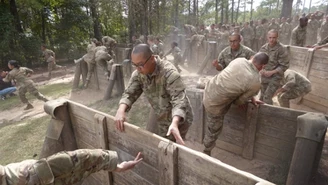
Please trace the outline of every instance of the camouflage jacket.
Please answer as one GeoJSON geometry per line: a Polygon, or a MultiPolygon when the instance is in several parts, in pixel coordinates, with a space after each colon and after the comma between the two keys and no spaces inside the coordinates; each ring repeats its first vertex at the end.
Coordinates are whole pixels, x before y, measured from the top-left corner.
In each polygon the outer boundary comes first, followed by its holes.
{"type": "Polygon", "coordinates": [[[277,43],[274,47],[270,47],[268,43],[267,43],[261,47],[259,51],[267,53],[269,57],[269,62],[265,65],[264,69],[269,71],[277,69],[282,77],[284,73],[289,67],[289,60],[287,48],[278,42],[277,43]]]}
{"type": "Polygon", "coordinates": [[[288,91],[292,90],[295,91],[306,92],[310,92],[311,90],[311,82],[304,76],[297,72],[289,69],[285,71],[283,81],[282,79],[282,83],[283,87],[282,88],[288,91]]]}
{"type": "Polygon", "coordinates": [[[231,48],[230,46],[226,47],[219,55],[218,60],[219,66],[220,64],[223,69],[228,66],[231,61],[237,58],[243,58],[250,59],[251,56],[255,55],[255,52],[249,48],[241,44],[240,45],[238,52],[237,50],[234,56],[233,52],[232,54],[231,48]]]}
{"type": "Polygon", "coordinates": [[[85,62],[90,63],[94,63],[95,53],[96,46],[95,43],[90,43],[89,45],[88,43],[87,50],[87,54],[84,55],[83,58],[85,62]]]}
{"type": "Polygon", "coordinates": [[[26,67],[20,67],[19,69],[17,68],[12,69],[3,80],[5,82],[11,82],[13,79],[16,83],[17,88],[18,87],[22,87],[27,86],[34,83],[33,82],[33,81],[27,77],[28,74],[32,74],[33,72],[33,70],[26,67]]]}
{"type": "Polygon", "coordinates": [[[306,39],[306,29],[307,29],[306,27],[302,28],[299,26],[297,26],[297,27],[293,29],[291,38],[290,45],[295,46],[304,47],[306,39]]]}
{"type": "Polygon", "coordinates": [[[325,22],[322,22],[320,29],[320,38],[321,40],[328,36],[328,21],[323,21],[325,22]]]}
{"type": "Polygon", "coordinates": [[[26,160],[19,163],[14,163],[4,166],[0,166],[0,185],[23,185],[27,184],[40,185],[59,185],[74,184],[83,180],[91,174],[98,171],[103,170],[114,171],[117,167],[117,163],[118,159],[116,151],[112,151],[97,149],[92,150],[86,149],[81,149],[70,152],[61,152],[40,160],[26,160]]]}
{"type": "Polygon", "coordinates": [[[291,25],[289,23],[285,22],[286,23],[282,23],[280,26],[280,31],[279,33],[281,38],[286,39],[290,39],[288,38],[291,32],[291,25]]]}
{"type": "Polygon", "coordinates": [[[247,100],[248,100],[257,94],[260,89],[260,77],[258,69],[252,64],[252,62],[244,58],[237,58],[230,63],[222,72],[215,76],[207,83],[205,88],[204,93],[203,103],[207,111],[215,115],[225,114],[226,107],[233,103],[237,105],[245,104],[247,100]]]}
{"type": "Polygon", "coordinates": [[[43,56],[46,62],[50,62],[54,61],[55,55],[55,54],[52,50],[48,49],[45,49],[43,52],[43,56]]]}
{"type": "Polygon", "coordinates": [[[254,30],[250,27],[246,27],[248,28],[243,28],[241,31],[241,35],[243,36],[244,40],[250,40],[254,38],[254,30]]]}
{"type": "Polygon", "coordinates": [[[182,56],[181,49],[179,47],[175,47],[171,49],[165,54],[165,56],[171,53],[172,53],[173,56],[175,61],[180,61],[182,60],[182,56]]]}
{"type": "Polygon", "coordinates": [[[134,102],[138,99],[143,92],[154,111],[156,115],[164,120],[171,122],[173,116],[178,116],[182,118],[181,123],[187,121],[192,122],[192,113],[190,103],[188,98],[185,92],[185,86],[181,78],[179,73],[173,64],[165,60],[161,60],[158,58],[156,58],[156,67],[153,73],[148,75],[144,75],[137,71],[138,70],[134,71],[129,81],[128,85],[123,94],[119,104],[126,104],[130,108],[134,102]]]}
{"type": "Polygon", "coordinates": [[[268,27],[268,31],[269,31],[273,29],[279,32],[280,26],[276,23],[270,23],[268,27]]]}
{"type": "Polygon", "coordinates": [[[327,44],[328,42],[328,36],[324,38],[318,43],[316,44],[320,46],[321,45],[327,44]]]}

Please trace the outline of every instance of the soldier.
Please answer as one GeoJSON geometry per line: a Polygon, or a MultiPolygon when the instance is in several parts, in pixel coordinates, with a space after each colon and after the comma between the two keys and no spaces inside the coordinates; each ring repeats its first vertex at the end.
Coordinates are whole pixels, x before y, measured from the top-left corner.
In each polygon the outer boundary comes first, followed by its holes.
{"type": "Polygon", "coordinates": [[[229,34],[230,36],[228,29],[226,25],[222,25],[221,27],[220,36],[220,42],[217,44],[219,44],[218,47],[218,52],[220,52],[225,48],[229,46],[229,34]]]}
{"type": "Polygon", "coordinates": [[[46,45],[42,45],[41,47],[42,53],[43,51],[43,56],[46,62],[47,62],[48,68],[48,79],[51,79],[51,75],[53,70],[57,68],[56,62],[55,59],[55,53],[51,50],[49,48],[48,50],[46,45]]]}
{"type": "Polygon", "coordinates": [[[310,17],[309,21],[308,21],[306,37],[307,38],[306,41],[306,46],[311,46],[315,44],[316,43],[317,43],[318,30],[320,27],[320,23],[315,19],[313,14],[311,14],[310,17]]]}
{"type": "Polygon", "coordinates": [[[117,43],[116,40],[108,36],[104,36],[102,39],[102,43],[107,49],[108,54],[109,54],[114,61],[116,60],[116,56],[114,50],[116,46],[117,43]]]}
{"type": "Polygon", "coordinates": [[[207,35],[206,36],[207,40],[210,41],[218,41],[219,34],[217,30],[215,28],[215,24],[211,24],[210,29],[207,35]]]}
{"type": "Polygon", "coordinates": [[[286,23],[286,18],[282,17],[281,20],[280,30],[279,35],[280,35],[279,38],[280,38],[279,41],[285,45],[288,45],[289,43],[290,36],[291,30],[291,26],[287,21],[286,23]]]}
{"type": "Polygon", "coordinates": [[[289,69],[285,71],[283,81],[282,79],[282,84],[283,86],[277,90],[276,94],[278,95],[278,100],[281,107],[291,108],[290,107],[290,103],[288,102],[292,99],[301,98],[307,94],[311,91],[311,82],[304,76],[297,72],[289,69]]]}
{"type": "Polygon", "coordinates": [[[27,104],[26,108],[24,110],[32,109],[33,105],[28,101],[26,97],[26,93],[28,92],[36,97],[36,98],[45,102],[49,100],[42,94],[38,91],[34,85],[32,80],[28,78],[33,72],[34,71],[30,69],[25,67],[20,67],[20,66],[17,61],[11,59],[8,63],[8,68],[12,70],[6,75],[6,77],[2,80],[5,82],[11,82],[12,80],[16,81],[16,85],[18,90],[19,97],[22,102],[22,103],[27,104]]]}
{"type": "Polygon", "coordinates": [[[158,135],[167,138],[180,144],[184,144],[183,138],[184,139],[193,119],[193,116],[189,100],[185,93],[185,86],[176,68],[169,62],[165,60],[161,60],[153,55],[148,45],[140,44],[133,49],[131,57],[133,64],[137,69],[133,73],[128,85],[123,94],[115,117],[116,127],[119,131],[124,131],[124,122],[126,118],[125,113],[130,109],[132,105],[139,97],[143,92],[148,100],[157,117],[158,131],[158,135]]]}
{"type": "Polygon", "coordinates": [[[164,59],[166,59],[166,56],[170,54],[171,53],[172,53],[174,58],[173,63],[174,65],[177,69],[180,74],[181,70],[179,67],[180,62],[181,64],[182,58],[181,50],[178,46],[178,43],[174,42],[172,42],[171,47],[171,49],[164,55],[164,59]]]}
{"type": "Polygon", "coordinates": [[[319,34],[320,36],[320,41],[321,41],[328,36],[328,14],[325,18],[325,22],[324,20],[321,25],[319,34]]]}
{"type": "Polygon", "coordinates": [[[103,69],[104,71],[104,75],[105,75],[107,79],[109,79],[111,67],[114,63],[113,57],[109,54],[108,49],[108,47],[104,46],[101,42],[97,41],[99,42],[95,45],[97,45],[95,49],[95,62],[100,65],[103,69]]]}
{"type": "Polygon", "coordinates": [[[159,55],[159,52],[158,47],[155,43],[155,39],[154,36],[150,35],[149,34],[147,41],[147,42],[150,47],[150,48],[152,51],[154,55],[159,55]]]}
{"type": "Polygon", "coordinates": [[[259,24],[256,28],[255,38],[256,46],[256,51],[257,51],[265,44],[265,40],[266,36],[265,37],[266,31],[266,30],[265,26],[267,22],[267,20],[265,19],[261,19],[259,24]]]}
{"type": "Polygon", "coordinates": [[[184,30],[187,37],[191,37],[193,35],[197,34],[197,30],[193,25],[185,24],[184,26],[184,30]]]}
{"type": "Polygon", "coordinates": [[[231,61],[237,58],[243,58],[250,59],[255,53],[254,51],[247,47],[241,44],[240,43],[240,35],[235,33],[234,33],[229,36],[229,38],[230,46],[226,47],[219,55],[218,59],[213,61],[212,63],[215,68],[219,71],[223,70],[224,68],[228,66],[231,61]]]}
{"type": "Polygon", "coordinates": [[[156,37],[155,40],[155,44],[156,44],[158,48],[157,47],[158,51],[158,54],[160,58],[163,58],[164,54],[164,44],[160,39],[160,37],[156,37]]]}
{"type": "Polygon", "coordinates": [[[305,46],[306,36],[306,31],[308,20],[308,18],[307,17],[303,17],[299,19],[299,25],[295,28],[293,29],[291,38],[290,45],[295,46],[303,47],[305,46]]]}
{"type": "Polygon", "coordinates": [[[248,22],[247,21],[244,25],[243,29],[241,30],[241,34],[243,37],[244,41],[244,45],[250,48],[252,47],[252,41],[254,37],[254,32],[252,28],[250,27],[248,22]]]}
{"type": "Polygon", "coordinates": [[[205,136],[203,141],[205,148],[203,152],[208,155],[211,155],[211,150],[215,147],[215,143],[222,129],[224,117],[232,104],[241,105],[246,104],[249,99],[256,105],[261,102],[254,99],[261,87],[259,71],[267,64],[269,58],[267,54],[263,53],[258,53],[250,60],[243,58],[238,58],[234,60],[220,73],[212,78],[206,85],[204,92],[203,104],[205,108],[207,119],[208,127],[205,133],[205,136]]]}
{"type": "Polygon", "coordinates": [[[271,22],[268,27],[268,30],[274,30],[279,31],[280,29],[280,28],[279,24],[276,23],[276,19],[274,17],[273,19],[272,17],[271,22]]]}
{"type": "Polygon", "coordinates": [[[301,18],[297,15],[295,15],[291,24],[291,26],[292,30],[296,28],[299,24],[299,18],[301,18]]]}
{"type": "Polygon", "coordinates": [[[3,79],[4,78],[7,76],[7,72],[0,70],[0,96],[1,100],[5,100],[7,95],[10,96],[14,96],[14,94],[13,93],[18,89],[13,85],[15,84],[11,82],[13,81],[8,82],[4,82],[3,79]]]}
{"type": "Polygon", "coordinates": [[[273,104],[272,99],[273,96],[277,89],[279,88],[281,79],[283,78],[284,72],[288,69],[289,65],[289,61],[287,49],[278,41],[278,31],[272,30],[270,30],[267,35],[268,43],[262,46],[260,50],[260,52],[264,52],[268,54],[269,56],[269,61],[268,63],[260,73],[261,73],[261,93],[260,100],[265,102],[266,103],[271,105],[273,104]]]}
{"type": "Polygon", "coordinates": [[[198,28],[197,33],[200,33],[198,34],[202,35],[206,36],[209,32],[210,31],[206,29],[204,24],[202,24],[199,26],[199,30],[198,28]]]}
{"type": "Polygon", "coordinates": [[[138,36],[133,35],[132,38],[132,44],[134,48],[136,45],[143,43],[142,42],[141,40],[136,37],[138,36]]]}
{"type": "Polygon", "coordinates": [[[27,160],[17,163],[12,163],[5,166],[0,165],[0,185],[20,185],[25,184],[32,185],[57,184],[55,185],[74,184],[81,182],[93,173],[103,170],[114,172],[123,172],[132,168],[143,160],[141,157],[141,153],[139,152],[135,159],[130,161],[124,161],[118,165],[118,157],[115,151],[96,149],[81,149],[73,151],[63,151],[39,160],[27,160]]]}

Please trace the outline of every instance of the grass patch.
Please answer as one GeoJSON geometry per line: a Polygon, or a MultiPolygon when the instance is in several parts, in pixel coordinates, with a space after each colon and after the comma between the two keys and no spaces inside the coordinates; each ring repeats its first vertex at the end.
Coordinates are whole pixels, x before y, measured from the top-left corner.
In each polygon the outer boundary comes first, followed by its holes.
{"type": "MultiPolygon", "coordinates": [[[[72,87],[71,83],[57,83],[59,84],[54,84],[46,85],[41,87],[37,87],[41,93],[45,95],[47,97],[49,97],[53,99],[59,98],[59,97],[67,95],[69,93],[70,93],[72,87]]],[[[6,101],[1,101],[0,107],[0,111],[11,109],[22,104],[18,96],[14,96],[16,97],[11,97],[5,100],[6,101]]],[[[27,93],[27,99],[31,101],[36,99],[34,96],[27,93]]]]}
{"type": "Polygon", "coordinates": [[[33,159],[33,155],[37,160],[39,156],[35,156],[35,154],[39,155],[43,144],[47,127],[50,120],[50,116],[44,116],[39,118],[31,120],[24,120],[13,124],[1,125],[0,130],[1,139],[0,142],[0,164],[3,165],[14,162],[18,162],[27,159],[33,159]]]}

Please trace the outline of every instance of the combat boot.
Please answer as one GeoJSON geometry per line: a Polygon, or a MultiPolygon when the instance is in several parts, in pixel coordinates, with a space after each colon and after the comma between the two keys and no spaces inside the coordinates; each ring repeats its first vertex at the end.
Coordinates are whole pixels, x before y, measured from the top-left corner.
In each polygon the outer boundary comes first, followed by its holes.
{"type": "Polygon", "coordinates": [[[203,152],[205,154],[211,156],[211,150],[208,150],[204,149],[203,152]]]}
{"type": "Polygon", "coordinates": [[[26,107],[23,109],[26,110],[33,109],[34,108],[32,104],[28,103],[26,107]]]}

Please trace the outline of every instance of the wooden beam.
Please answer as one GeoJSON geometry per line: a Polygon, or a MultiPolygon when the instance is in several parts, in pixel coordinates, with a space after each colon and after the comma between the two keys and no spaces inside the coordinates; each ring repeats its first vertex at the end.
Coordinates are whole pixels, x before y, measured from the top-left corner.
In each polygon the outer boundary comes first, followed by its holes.
{"type": "Polygon", "coordinates": [[[248,104],[247,115],[247,120],[245,126],[243,140],[243,146],[242,157],[246,158],[247,159],[253,159],[254,150],[255,138],[257,125],[258,115],[258,108],[254,105],[250,103],[248,104]]]}
{"type": "Polygon", "coordinates": [[[170,142],[166,141],[161,141],[158,146],[158,150],[159,168],[159,185],[175,185],[177,184],[178,170],[177,172],[178,166],[178,154],[177,147],[170,142]]]}

